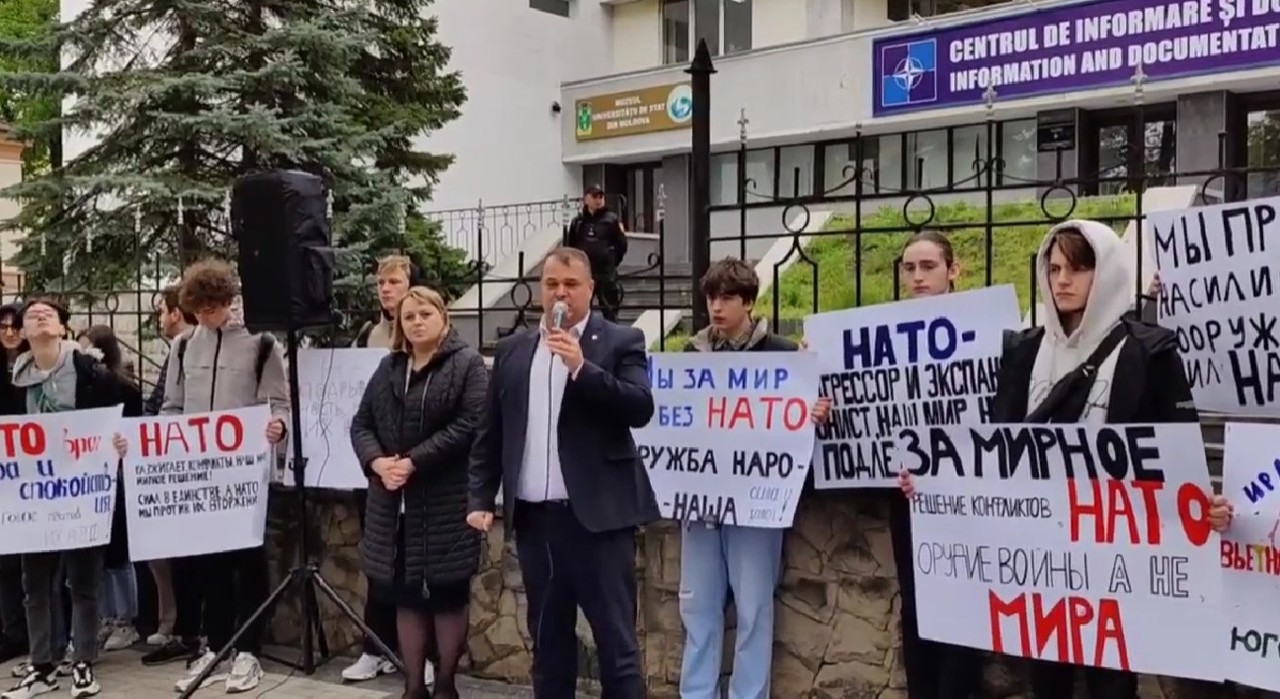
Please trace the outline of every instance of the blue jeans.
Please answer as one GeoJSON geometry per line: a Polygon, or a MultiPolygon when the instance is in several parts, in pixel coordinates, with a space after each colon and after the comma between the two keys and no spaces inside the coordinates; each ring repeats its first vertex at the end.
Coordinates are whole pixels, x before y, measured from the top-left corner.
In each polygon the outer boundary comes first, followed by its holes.
{"type": "Polygon", "coordinates": [[[782,546],[785,530],[745,527],[729,525],[710,528],[700,523],[687,525],[682,538],[681,575],[679,598],[680,612],[685,631],[685,642],[680,683],[680,699],[718,699],[724,630],[724,613],[728,591],[732,589],[737,615],[733,670],[728,693],[729,699],[769,699],[774,620],[774,594],[780,579],[782,546]]]}
{"type": "Polygon", "coordinates": [[[102,584],[101,599],[102,601],[102,618],[130,624],[138,615],[138,597],[136,575],[132,563],[125,566],[105,570],[102,584]]]}

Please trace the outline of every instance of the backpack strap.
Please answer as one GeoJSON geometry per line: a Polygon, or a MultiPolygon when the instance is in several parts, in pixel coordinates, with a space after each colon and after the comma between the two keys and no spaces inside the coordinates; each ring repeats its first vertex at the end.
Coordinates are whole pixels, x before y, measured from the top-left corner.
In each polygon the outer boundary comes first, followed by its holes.
{"type": "Polygon", "coordinates": [[[361,328],[356,338],[355,345],[358,348],[366,348],[368,344],[368,340],[376,323],[372,321],[367,321],[361,328]]]}
{"type": "Polygon", "coordinates": [[[269,333],[265,332],[259,335],[259,344],[255,367],[257,385],[261,385],[266,363],[270,358],[275,346],[275,337],[269,333]]]}
{"type": "Polygon", "coordinates": [[[188,342],[189,336],[184,334],[179,340],[175,352],[176,352],[178,375],[178,382],[182,382],[185,377],[184,372],[184,360],[188,342]]]}
{"type": "MultiPolygon", "coordinates": [[[[1052,422],[1061,408],[1082,389],[1087,391],[1094,381],[1099,367],[1128,335],[1127,326],[1123,323],[1118,323],[1083,363],[1064,376],[1055,384],[1037,408],[1025,418],[1026,423],[1041,423],[1052,422]]],[[[1079,415],[1071,416],[1071,421],[1078,419],[1079,415]]]]}

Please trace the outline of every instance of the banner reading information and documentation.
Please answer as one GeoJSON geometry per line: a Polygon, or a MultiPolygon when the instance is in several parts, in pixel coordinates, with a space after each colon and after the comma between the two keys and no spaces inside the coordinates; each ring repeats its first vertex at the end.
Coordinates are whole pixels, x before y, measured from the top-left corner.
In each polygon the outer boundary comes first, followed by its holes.
{"type": "Polygon", "coordinates": [[[1147,218],[1163,288],[1158,304],[1160,325],[1174,330],[1198,409],[1233,414],[1280,416],[1280,298],[1277,293],[1280,270],[1280,197],[1179,210],[1152,212],[1147,218]]]}
{"type": "Polygon", "coordinates": [[[1280,551],[1277,540],[1280,529],[1280,425],[1228,423],[1226,429],[1223,469],[1223,492],[1234,505],[1235,514],[1230,527],[1222,536],[1223,600],[1224,630],[1219,637],[1226,652],[1225,679],[1272,691],[1280,691],[1280,674],[1275,671],[1280,658],[1280,607],[1275,603],[1280,597],[1280,551]]]}
{"type": "Polygon", "coordinates": [[[125,486],[130,555],[134,562],[197,555],[262,546],[267,512],[268,482],[272,458],[265,431],[270,415],[268,406],[261,406],[197,414],[162,416],[125,420],[125,434],[129,442],[125,486]]]}
{"type": "Polygon", "coordinates": [[[902,112],[982,103],[988,87],[993,88],[1000,102],[1034,95],[1059,94],[1117,86],[1130,87],[1139,65],[1148,82],[1274,65],[1280,48],[1280,4],[1273,0],[1103,0],[1054,6],[1043,6],[993,21],[965,23],[931,31],[884,37],[873,41],[873,112],[877,116],[902,112]]]}
{"type": "Polygon", "coordinates": [[[110,542],[112,516],[115,500],[118,457],[112,442],[120,422],[121,406],[39,415],[0,418],[0,555],[69,550],[104,545],[110,542]]]}
{"type": "Polygon", "coordinates": [[[894,431],[905,426],[979,423],[987,421],[988,404],[995,391],[1004,330],[1021,326],[1016,296],[1011,284],[977,290],[813,315],[805,319],[805,336],[819,357],[821,395],[832,398],[831,420],[817,428],[817,442],[813,459],[815,486],[820,489],[875,487],[893,487],[897,479],[892,455],[894,431]]]}
{"type": "Polygon", "coordinates": [[[1223,677],[1221,646],[1203,640],[1218,637],[1222,628],[1219,538],[1207,522],[1211,489],[1199,424],[1090,426],[1078,425],[994,425],[907,428],[898,433],[900,464],[917,476],[911,515],[920,634],[930,639],[1012,655],[1144,673],[1220,681],[1223,677]]]}
{"type": "MultiPolygon", "coordinates": [[[[351,349],[308,349],[299,351],[299,380],[303,452],[307,462],[304,474],[306,486],[343,490],[366,489],[368,481],[352,449],[350,434],[350,424],[363,396],[366,384],[379,364],[389,353],[384,349],[351,349]]],[[[288,453],[292,464],[292,445],[289,441],[288,453]]],[[[294,484],[290,475],[288,485],[294,484]]]]}
{"type": "Polygon", "coordinates": [[[648,426],[632,431],[664,517],[684,521],[703,521],[754,527],[790,528],[806,477],[813,448],[813,427],[809,412],[818,395],[817,370],[811,354],[800,352],[741,352],[650,354],[649,371],[656,411],[648,426]]]}

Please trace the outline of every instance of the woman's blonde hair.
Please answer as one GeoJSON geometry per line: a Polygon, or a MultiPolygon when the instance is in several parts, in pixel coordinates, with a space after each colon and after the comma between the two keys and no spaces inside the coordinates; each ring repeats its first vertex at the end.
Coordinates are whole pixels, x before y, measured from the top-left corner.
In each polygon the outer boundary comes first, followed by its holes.
{"type": "Polygon", "coordinates": [[[441,295],[433,289],[422,286],[415,286],[410,288],[405,296],[397,304],[392,325],[391,340],[391,351],[411,353],[412,349],[402,329],[400,320],[404,303],[410,299],[431,306],[439,313],[443,321],[443,325],[439,339],[443,340],[449,331],[451,327],[448,309],[441,295]]]}

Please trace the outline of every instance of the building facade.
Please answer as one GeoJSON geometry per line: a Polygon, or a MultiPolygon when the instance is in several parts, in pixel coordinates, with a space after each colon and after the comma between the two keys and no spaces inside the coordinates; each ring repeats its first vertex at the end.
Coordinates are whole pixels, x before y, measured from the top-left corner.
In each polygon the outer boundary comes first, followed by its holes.
{"type": "MultiPolygon", "coordinates": [[[[583,182],[602,181],[627,195],[629,220],[638,228],[656,207],[664,210],[667,256],[686,254],[690,128],[657,106],[657,99],[690,80],[685,72],[698,39],[706,39],[717,71],[711,78],[711,205],[717,207],[756,205],[743,226],[749,234],[778,224],[779,209],[757,208],[763,202],[860,194],[885,198],[920,190],[963,198],[965,190],[997,188],[1002,199],[1036,196],[1046,181],[1090,179],[1076,194],[1103,194],[1135,189],[1137,176],[1163,172],[1182,175],[1229,167],[1275,168],[1280,162],[1280,4],[1273,0],[1048,0],[1043,2],[972,0],[604,0],[612,12],[612,67],[592,77],[563,83],[561,101],[579,113],[561,132],[563,162],[581,167],[583,182]],[[981,173],[974,163],[995,158],[1002,167],[981,173]]],[[[1280,193],[1275,173],[1254,172],[1225,197],[1280,193]]],[[[713,213],[712,242],[740,226],[738,210],[713,213]]],[[[1196,184],[1222,188],[1202,176],[1196,184]]]]}

